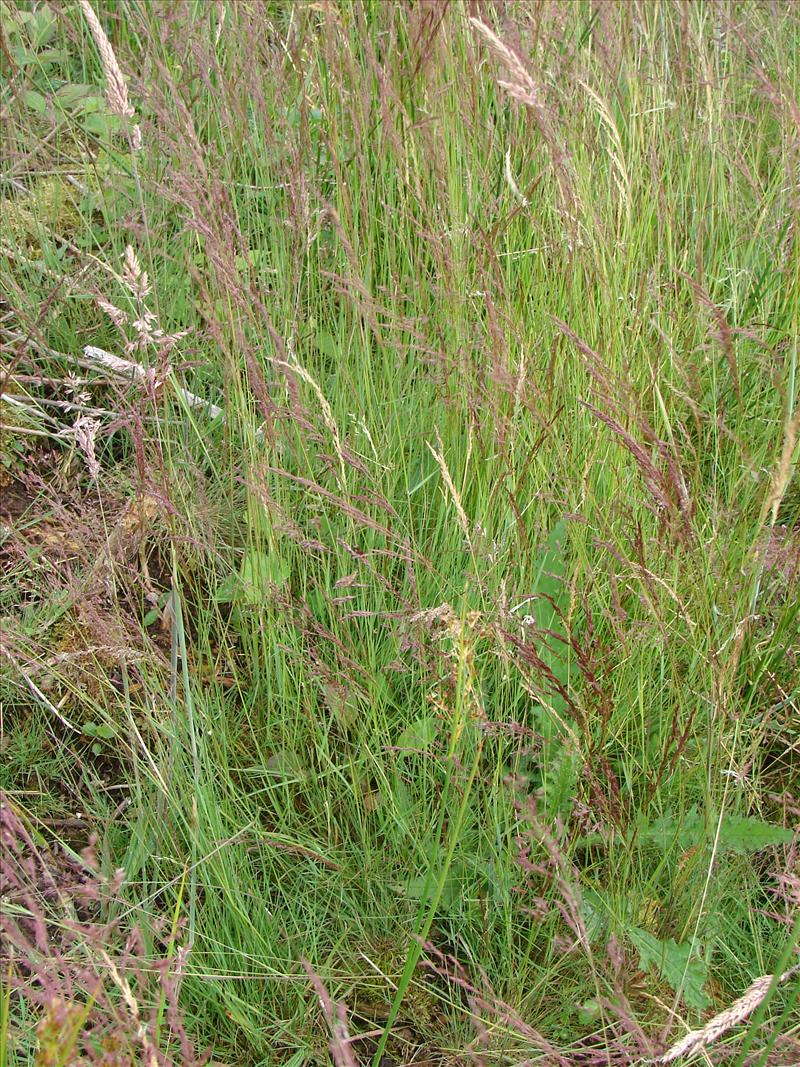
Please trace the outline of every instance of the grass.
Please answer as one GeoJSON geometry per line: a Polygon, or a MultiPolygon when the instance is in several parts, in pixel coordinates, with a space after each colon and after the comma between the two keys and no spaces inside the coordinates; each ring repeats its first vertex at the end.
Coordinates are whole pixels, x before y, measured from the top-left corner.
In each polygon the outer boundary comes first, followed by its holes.
{"type": "Polygon", "coordinates": [[[721,1062],[795,1063],[800,1041],[796,979],[777,980],[796,959],[800,516],[798,453],[800,18],[794,4],[420,3],[156,3],[122,0],[96,5],[112,58],[79,6],[3,2],[2,115],[3,560],[2,776],[13,881],[7,923],[24,933],[30,912],[46,917],[47,944],[5,957],[1,1020],[7,1064],[98,1063],[101,1035],[107,1063],[188,1063],[204,1047],[225,1065],[515,1063],[643,1063],[732,1005],[760,975],[776,974],[767,999],[714,1045],[721,1062]],[[45,870],[56,884],[98,883],[89,913],[41,888],[45,870]],[[84,348],[100,348],[139,368],[116,373],[84,348]]]}

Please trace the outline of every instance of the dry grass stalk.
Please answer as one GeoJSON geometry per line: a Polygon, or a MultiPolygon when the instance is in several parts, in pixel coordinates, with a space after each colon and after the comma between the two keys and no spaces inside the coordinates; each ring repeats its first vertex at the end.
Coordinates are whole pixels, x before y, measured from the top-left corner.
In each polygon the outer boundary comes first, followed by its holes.
{"type": "Polygon", "coordinates": [[[85,458],[90,476],[96,483],[100,472],[100,464],[97,458],[95,448],[96,437],[101,425],[99,421],[91,417],[81,416],[76,421],[71,430],[78,447],[85,458]]]}
{"type": "Polygon", "coordinates": [[[513,195],[526,209],[530,205],[528,200],[518,187],[511,168],[511,152],[510,148],[506,151],[505,160],[505,170],[504,170],[506,181],[513,195]]]}
{"type": "MultiPolygon", "coordinates": [[[[708,1021],[703,1028],[690,1032],[655,1062],[662,1064],[672,1063],[679,1058],[692,1055],[713,1043],[726,1032],[746,1019],[764,1000],[773,982],[773,975],[765,975],[756,979],[742,996],[726,1009],[708,1021]]],[[[800,963],[786,971],[778,980],[778,984],[784,983],[800,971],[800,963]]]]}
{"type": "MultiPolygon", "coordinates": [[[[134,381],[147,382],[149,372],[138,364],[134,363],[94,346],[84,346],[84,357],[93,365],[101,367],[115,376],[134,381]]],[[[177,393],[183,398],[190,407],[204,409],[212,419],[224,414],[223,409],[176,384],[175,388],[177,393]]]]}
{"type": "Polygon", "coordinates": [[[159,1067],[160,1058],[157,1049],[149,1037],[147,1028],[142,1021],[139,1007],[129,982],[120,972],[114,962],[105,951],[100,949],[100,957],[106,966],[114,984],[120,991],[126,1006],[136,1027],[136,1036],[140,1042],[147,1067],[159,1067]]]}
{"type": "Polygon", "coordinates": [[[311,982],[330,1029],[331,1037],[329,1047],[335,1067],[358,1067],[356,1059],[350,1047],[353,1039],[349,1033],[344,1004],[334,1002],[322,980],[307,960],[303,959],[302,964],[311,982]]]}

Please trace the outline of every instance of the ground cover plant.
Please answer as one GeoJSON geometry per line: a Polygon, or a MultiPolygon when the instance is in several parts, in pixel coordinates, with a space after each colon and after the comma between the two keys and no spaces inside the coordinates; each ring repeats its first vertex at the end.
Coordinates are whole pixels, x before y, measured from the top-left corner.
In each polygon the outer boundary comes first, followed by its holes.
{"type": "Polygon", "coordinates": [[[0,1065],[352,1065],[724,1063],[799,1063],[800,596],[800,377],[800,7],[792,3],[431,0],[14,2],[0,1],[0,343],[2,354],[0,761],[2,856],[0,1065]]]}

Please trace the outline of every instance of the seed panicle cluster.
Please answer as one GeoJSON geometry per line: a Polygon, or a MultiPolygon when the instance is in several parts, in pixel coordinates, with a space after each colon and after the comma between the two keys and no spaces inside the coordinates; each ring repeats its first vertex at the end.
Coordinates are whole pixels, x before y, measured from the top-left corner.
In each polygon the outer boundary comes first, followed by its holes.
{"type": "MultiPolygon", "coordinates": [[[[747,1019],[764,1000],[773,982],[773,975],[765,975],[756,979],[741,997],[726,1009],[709,1020],[702,1028],[691,1031],[675,1044],[655,1062],[661,1064],[671,1063],[681,1058],[690,1056],[711,1045],[732,1028],[747,1019]]],[[[778,984],[783,984],[800,971],[800,964],[786,971],[778,980],[778,984]]]]}

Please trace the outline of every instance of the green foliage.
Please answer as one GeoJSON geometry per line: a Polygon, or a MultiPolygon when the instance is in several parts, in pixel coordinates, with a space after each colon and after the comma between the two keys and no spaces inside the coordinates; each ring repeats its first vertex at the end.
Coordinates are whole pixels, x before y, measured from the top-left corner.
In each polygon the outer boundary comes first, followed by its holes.
{"type": "Polygon", "coordinates": [[[280,587],[287,581],[290,572],[287,566],[276,553],[267,551],[250,551],[245,554],[238,574],[228,577],[218,590],[216,596],[216,602],[226,604],[230,603],[252,607],[262,604],[267,600],[271,587],[280,587]]]}
{"type": "Polygon", "coordinates": [[[649,844],[666,851],[676,846],[683,851],[707,845],[713,846],[720,855],[727,853],[748,854],[773,846],[790,843],[793,838],[793,830],[750,817],[731,815],[726,813],[719,819],[709,819],[694,807],[679,818],[664,816],[653,822],[640,836],[641,844],[649,844]]]}
{"type": "Polygon", "coordinates": [[[627,932],[639,954],[641,968],[646,969],[653,969],[675,992],[679,992],[688,1007],[699,1011],[709,1006],[710,1000],[703,988],[708,976],[706,963],[697,957],[692,945],[688,943],[678,944],[672,939],[661,941],[646,931],[632,926],[627,932]]]}

